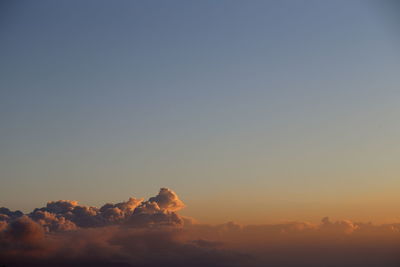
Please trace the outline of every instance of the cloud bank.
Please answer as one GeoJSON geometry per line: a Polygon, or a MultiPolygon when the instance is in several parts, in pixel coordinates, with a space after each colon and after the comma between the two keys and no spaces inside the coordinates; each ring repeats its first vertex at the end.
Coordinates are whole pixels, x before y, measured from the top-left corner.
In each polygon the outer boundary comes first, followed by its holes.
{"type": "Polygon", "coordinates": [[[62,200],[48,202],[45,207],[35,209],[28,214],[0,207],[0,266],[231,266],[319,266],[370,266],[383,267],[400,266],[400,224],[377,225],[347,221],[332,221],[328,218],[323,218],[320,224],[312,224],[304,222],[295,222],[271,225],[240,225],[233,222],[217,225],[200,224],[177,213],[184,205],[175,192],[163,187],[156,196],[150,197],[147,201],[133,197],[124,202],[114,204],[108,203],[99,208],[80,205],[75,201],[62,200]]]}

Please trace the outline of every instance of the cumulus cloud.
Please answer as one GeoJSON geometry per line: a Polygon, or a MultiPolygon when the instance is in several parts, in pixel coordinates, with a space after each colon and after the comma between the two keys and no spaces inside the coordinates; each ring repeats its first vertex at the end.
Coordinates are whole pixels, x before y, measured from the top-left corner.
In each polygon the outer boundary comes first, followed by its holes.
{"type": "Polygon", "coordinates": [[[127,222],[129,225],[138,226],[156,227],[163,226],[182,226],[184,223],[184,219],[175,212],[185,207],[184,203],[179,199],[176,193],[171,190],[167,188],[161,188],[159,193],[155,197],[151,197],[148,201],[143,202],[135,208],[131,216],[127,217],[127,222]]]}
{"type": "Polygon", "coordinates": [[[73,230],[77,229],[77,225],[71,221],[62,216],[57,216],[57,214],[41,210],[37,210],[30,214],[30,217],[42,226],[46,232],[55,231],[60,231],[73,230]]]}
{"type": "MultiPolygon", "coordinates": [[[[76,201],[65,200],[51,201],[44,207],[36,209],[27,215],[44,227],[45,231],[50,232],[57,231],[74,230],[78,228],[88,228],[124,224],[134,227],[151,227],[174,226],[182,226],[185,220],[175,212],[185,207],[175,192],[167,188],[161,188],[160,192],[155,196],[146,201],[142,198],[138,198],[130,197],[127,201],[114,204],[108,203],[99,208],[95,207],[81,205],[76,201]]],[[[3,207],[0,211],[0,216],[3,216],[3,221],[9,221],[23,215],[20,211],[13,212],[3,207]]]]}
{"type": "Polygon", "coordinates": [[[167,188],[161,188],[159,193],[157,196],[149,198],[149,202],[152,202],[157,203],[158,207],[162,210],[168,211],[172,212],[177,211],[185,207],[184,203],[179,199],[176,193],[171,190],[167,188]]]}
{"type": "Polygon", "coordinates": [[[293,222],[269,225],[242,225],[232,222],[217,225],[201,224],[191,218],[180,216],[177,212],[185,206],[176,193],[169,189],[163,187],[157,195],[146,200],[132,197],[126,201],[114,204],[108,203],[99,208],[81,205],[75,201],[62,200],[48,202],[46,206],[35,210],[25,215],[18,211],[11,211],[5,208],[0,208],[0,265],[13,266],[231,266],[301,266],[351,266],[388,267],[400,266],[400,224],[375,225],[371,223],[358,223],[345,220],[333,221],[326,217],[318,224],[303,222],[293,222]]]}
{"type": "Polygon", "coordinates": [[[24,214],[20,211],[12,211],[7,208],[3,207],[0,207],[0,221],[9,221],[22,216],[24,214]]]}
{"type": "Polygon", "coordinates": [[[109,203],[106,204],[101,207],[99,211],[104,219],[110,222],[116,222],[121,221],[125,218],[131,215],[136,208],[143,202],[143,199],[137,199],[132,197],[128,199],[128,201],[115,204],[109,203]]]}

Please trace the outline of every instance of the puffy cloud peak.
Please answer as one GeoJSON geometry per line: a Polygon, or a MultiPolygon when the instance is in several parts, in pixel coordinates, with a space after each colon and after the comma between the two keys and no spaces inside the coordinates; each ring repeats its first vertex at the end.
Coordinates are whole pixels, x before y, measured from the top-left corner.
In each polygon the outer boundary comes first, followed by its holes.
{"type": "Polygon", "coordinates": [[[180,200],[175,192],[167,188],[161,188],[159,193],[157,196],[149,198],[149,202],[156,202],[158,205],[160,209],[170,211],[177,211],[185,207],[184,203],[180,200]]]}

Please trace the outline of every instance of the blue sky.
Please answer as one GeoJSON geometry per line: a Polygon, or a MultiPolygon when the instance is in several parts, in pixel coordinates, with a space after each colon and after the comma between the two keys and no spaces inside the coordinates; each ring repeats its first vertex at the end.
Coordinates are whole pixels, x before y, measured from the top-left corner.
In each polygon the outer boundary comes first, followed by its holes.
{"type": "Polygon", "coordinates": [[[26,211],[51,199],[76,199],[92,205],[125,199],[132,195],[146,197],[164,186],[173,188],[188,205],[187,214],[206,220],[213,216],[218,220],[268,221],[276,218],[287,219],[303,214],[304,219],[312,219],[327,210],[337,216],[348,214],[339,212],[344,200],[355,209],[379,198],[376,213],[386,207],[387,213],[374,216],[388,218],[393,200],[399,201],[394,188],[398,188],[399,122],[399,66],[397,24],[388,8],[368,1],[36,1],[4,1],[0,7],[0,124],[0,153],[1,205],[26,211]],[[248,219],[235,218],[235,209],[249,207],[251,202],[265,206],[265,216],[249,208],[248,219]],[[202,208],[207,203],[214,203],[216,210],[205,212],[202,208]]]}

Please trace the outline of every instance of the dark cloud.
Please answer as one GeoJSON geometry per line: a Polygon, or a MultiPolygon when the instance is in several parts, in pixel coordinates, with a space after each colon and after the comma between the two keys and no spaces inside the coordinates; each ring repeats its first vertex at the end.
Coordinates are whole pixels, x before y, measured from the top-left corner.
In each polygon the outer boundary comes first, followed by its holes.
{"type": "Polygon", "coordinates": [[[192,240],[191,243],[196,245],[197,246],[207,248],[215,248],[220,247],[224,244],[222,243],[224,242],[212,241],[201,239],[197,239],[199,240],[192,240]]]}
{"type": "Polygon", "coordinates": [[[251,266],[318,267],[322,266],[361,267],[400,267],[400,224],[375,225],[370,223],[358,223],[345,220],[335,221],[325,218],[318,224],[299,222],[269,225],[242,225],[232,222],[216,225],[198,224],[194,219],[180,216],[177,212],[185,205],[174,192],[163,187],[157,195],[146,200],[134,198],[116,204],[108,203],[99,208],[80,205],[75,201],[62,200],[49,202],[45,207],[37,209],[27,215],[4,208],[0,209],[0,215],[4,218],[0,222],[0,265],[13,266],[192,266],[251,266]]]}
{"type": "Polygon", "coordinates": [[[35,243],[35,242],[44,238],[44,232],[42,227],[38,224],[26,216],[23,216],[11,222],[10,222],[4,232],[5,239],[8,239],[13,242],[31,243],[35,243]]]}
{"type": "Polygon", "coordinates": [[[23,213],[20,211],[10,211],[9,209],[4,207],[0,207],[0,221],[9,221],[17,218],[23,216],[23,213]]]}

